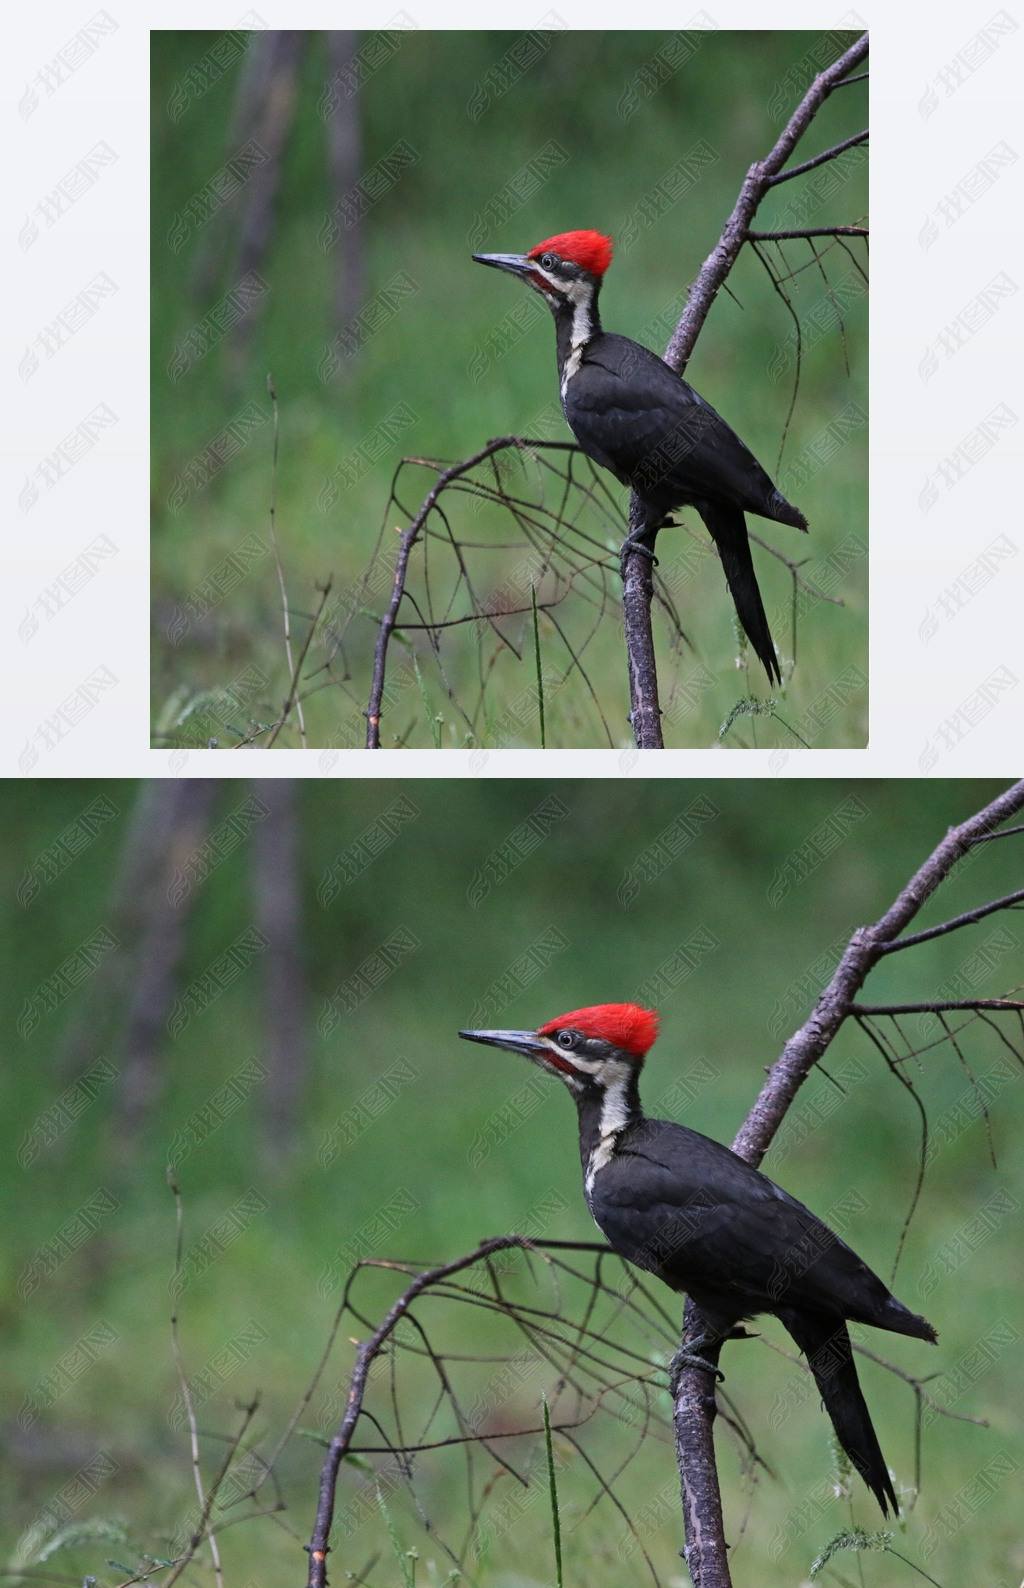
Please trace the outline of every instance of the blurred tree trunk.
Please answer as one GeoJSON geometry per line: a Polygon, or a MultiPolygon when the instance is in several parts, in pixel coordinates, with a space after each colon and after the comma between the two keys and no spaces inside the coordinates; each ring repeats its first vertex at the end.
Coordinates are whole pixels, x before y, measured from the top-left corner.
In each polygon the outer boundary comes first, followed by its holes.
{"type": "MultiPolygon", "coordinates": [[[[223,291],[240,288],[230,340],[238,377],[241,373],[252,335],[267,296],[253,280],[263,268],[273,237],[276,203],[284,151],[295,120],[302,53],[311,35],[302,31],[266,30],[252,34],[239,75],[225,151],[225,163],[238,160],[244,167],[237,191],[209,220],[190,275],[190,292],[198,307],[206,308],[223,291]]],[[[358,349],[357,318],[363,305],[366,277],[364,231],[358,186],[362,173],[358,49],[359,33],[339,30],[326,32],[327,83],[317,105],[326,127],[331,219],[319,242],[334,251],[333,354],[323,367],[333,373],[344,369],[358,349]]]]}
{"type": "Polygon", "coordinates": [[[177,975],[187,928],[203,875],[199,854],[206,839],[220,783],[211,779],[167,779],[139,783],[108,901],[106,926],[114,942],[82,989],[56,1058],[58,1076],[65,1085],[77,1078],[106,1051],[120,1078],[111,1118],[114,1167],[122,1179],[130,1174],[136,1145],[163,1090],[162,1058],[167,1040],[167,1019],[177,991],[177,975]]]}
{"type": "Polygon", "coordinates": [[[262,990],[266,1009],[266,1048],[269,1076],[265,1092],[265,1145],[272,1165],[282,1165],[293,1153],[299,1140],[299,1125],[308,1079],[308,1051],[305,1033],[306,986],[301,945],[302,914],[296,784],[290,779],[255,780],[254,792],[269,814],[254,827],[254,881],[256,925],[268,941],[262,990]]]}
{"type": "MultiPolygon", "coordinates": [[[[59,1054],[59,1074],[66,1083],[77,1078],[105,1049],[120,1077],[111,1119],[113,1173],[122,1182],[130,1177],[137,1149],[165,1088],[167,1054],[174,1054],[170,1018],[182,991],[179,972],[195,907],[211,869],[238,844],[237,821],[226,821],[222,842],[211,828],[213,813],[224,784],[218,779],[167,779],[140,783],[110,895],[106,925],[114,942],[85,985],[59,1054]]],[[[269,1074],[263,1124],[267,1158],[277,1166],[295,1150],[308,1077],[308,1048],[305,1032],[306,985],[301,942],[302,908],[296,786],[290,779],[255,780],[256,819],[247,818],[255,925],[268,944],[256,970],[265,1004],[265,1059],[269,1074]]]]}
{"type": "Polygon", "coordinates": [[[346,209],[346,196],[352,194],[362,174],[362,145],[359,115],[359,85],[356,59],[359,34],[352,31],[332,31],[327,34],[329,81],[325,104],[331,184],[336,210],[341,222],[336,251],[334,274],[335,335],[338,340],[342,369],[358,348],[353,323],[363,305],[366,273],[362,208],[350,200],[346,209]]]}
{"type": "MultiPolygon", "coordinates": [[[[194,297],[204,306],[226,287],[233,287],[261,269],[272,240],[275,201],[280,181],[283,152],[294,121],[302,49],[309,35],[302,31],[266,30],[252,34],[238,81],[225,154],[226,161],[238,159],[245,150],[245,172],[236,194],[212,219],[193,266],[191,289],[194,297]]],[[[232,349],[241,364],[266,298],[263,292],[240,294],[240,312],[232,327],[232,349]]]]}
{"type": "Polygon", "coordinates": [[[205,872],[196,858],[208,835],[212,814],[221,784],[215,779],[168,779],[143,783],[137,809],[126,844],[115,907],[125,999],[124,1026],[118,1065],[122,1073],[113,1127],[121,1152],[131,1157],[166,1084],[163,1059],[168,1043],[167,1021],[178,990],[178,969],[184,951],[185,937],[205,872]]]}

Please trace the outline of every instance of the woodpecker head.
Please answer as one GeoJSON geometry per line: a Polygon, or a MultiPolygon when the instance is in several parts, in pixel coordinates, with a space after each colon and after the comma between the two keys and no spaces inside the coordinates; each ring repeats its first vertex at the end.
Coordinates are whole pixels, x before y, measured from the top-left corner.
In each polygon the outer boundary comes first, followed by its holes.
{"type": "MultiPolygon", "coordinates": [[[[474,260],[515,274],[544,297],[556,315],[564,311],[572,311],[581,333],[586,329],[590,335],[598,328],[596,320],[596,301],[601,282],[612,257],[612,240],[592,229],[559,234],[540,243],[524,255],[473,255],[474,260]]],[[[574,336],[574,342],[589,339],[582,335],[574,336]]]]}
{"type": "Polygon", "coordinates": [[[621,1095],[627,1090],[632,1094],[645,1057],[658,1033],[658,1013],[630,1004],[608,1004],[576,1010],[552,1019],[533,1032],[496,1030],[460,1031],[462,1038],[519,1052],[562,1080],[577,1098],[595,1090],[621,1095]]]}

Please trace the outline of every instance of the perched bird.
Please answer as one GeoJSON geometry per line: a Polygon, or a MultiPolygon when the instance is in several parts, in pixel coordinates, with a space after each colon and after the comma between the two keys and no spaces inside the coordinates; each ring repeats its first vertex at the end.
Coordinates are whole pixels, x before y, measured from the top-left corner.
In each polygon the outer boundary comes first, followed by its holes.
{"type": "Polygon", "coordinates": [[[840,1444],[886,1513],[900,1507],[860,1388],[846,1320],[934,1342],[937,1334],[925,1319],[910,1312],[846,1244],[802,1204],[719,1142],[678,1124],[644,1116],[637,1085],[644,1060],[658,1033],[658,1014],[632,1004],[606,1004],[562,1014],[532,1031],[480,1030],[459,1032],[460,1037],[521,1053],[565,1083],[577,1106],[586,1202],[598,1226],[616,1253],[691,1297],[709,1319],[710,1332],[691,1348],[698,1351],[731,1336],[740,1322],[768,1312],[778,1317],[805,1355],[840,1444]]]}
{"type": "Polygon", "coordinates": [[[744,511],[806,531],[807,519],[780,494],[762,466],[717,411],[652,351],[623,336],[603,332],[598,311],[599,290],[612,256],[611,239],[591,229],[555,235],[522,255],[475,254],[473,260],[516,274],[545,299],[554,314],[561,403],[567,421],[582,451],[638,493],[645,519],[623,546],[639,545],[653,557],[654,540],[672,508],[695,507],[715,543],[740,622],[772,683],[782,678],[755,574],[744,511]]]}

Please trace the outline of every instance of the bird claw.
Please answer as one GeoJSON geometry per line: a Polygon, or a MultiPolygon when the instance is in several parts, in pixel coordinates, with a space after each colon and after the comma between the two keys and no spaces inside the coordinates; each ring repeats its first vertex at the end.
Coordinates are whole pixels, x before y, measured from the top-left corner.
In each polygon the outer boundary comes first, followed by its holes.
{"type": "Polygon", "coordinates": [[[640,530],[627,536],[620,548],[620,562],[624,562],[627,555],[630,551],[638,551],[650,559],[652,566],[659,566],[659,561],[651,545],[646,544],[643,536],[650,531],[640,530]]]}
{"type": "Polygon", "coordinates": [[[690,1348],[680,1348],[674,1355],[669,1367],[669,1386],[674,1397],[677,1392],[679,1377],[684,1366],[695,1366],[713,1375],[718,1382],[725,1382],[725,1376],[716,1364],[711,1363],[699,1354],[699,1350],[711,1343],[715,1343],[710,1337],[705,1335],[693,1342],[690,1348]]]}

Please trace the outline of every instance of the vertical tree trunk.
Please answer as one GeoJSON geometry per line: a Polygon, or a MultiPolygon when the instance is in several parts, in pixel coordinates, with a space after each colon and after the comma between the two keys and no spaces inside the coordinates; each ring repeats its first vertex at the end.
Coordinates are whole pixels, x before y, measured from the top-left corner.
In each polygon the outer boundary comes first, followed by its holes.
{"type": "Polygon", "coordinates": [[[341,218],[339,233],[334,246],[334,301],[335,329],[342,370],[359,349],[354,323],[363,305],[365,290],[364,228],[359,204],[344,204],[347,195],[351,195],[362,174],[362,143],[359,116],[360,103],[357,58],[358,33],[338,30],[327,33],[329,92],[326,107],[329,166],[333,196],[341,218]]]}
{"type": "Polygon", "coordinates": [[[299,1136],[298,1124],[306,1096],[308,1073],[304,1013],[307,997],[301,946],[301,907],[299,835],[296,806],[296,785],[291,779],[258,780],[254,789],[269,815],[255,826],[253,838],[255,849],[254,880],[256,923],[268,942],[263,990],[266,1013],[265,1025],[269,1078],[266,1090],[265,1144],[272,1161],[281,1163],[293,1153],[299,1136]]]}

